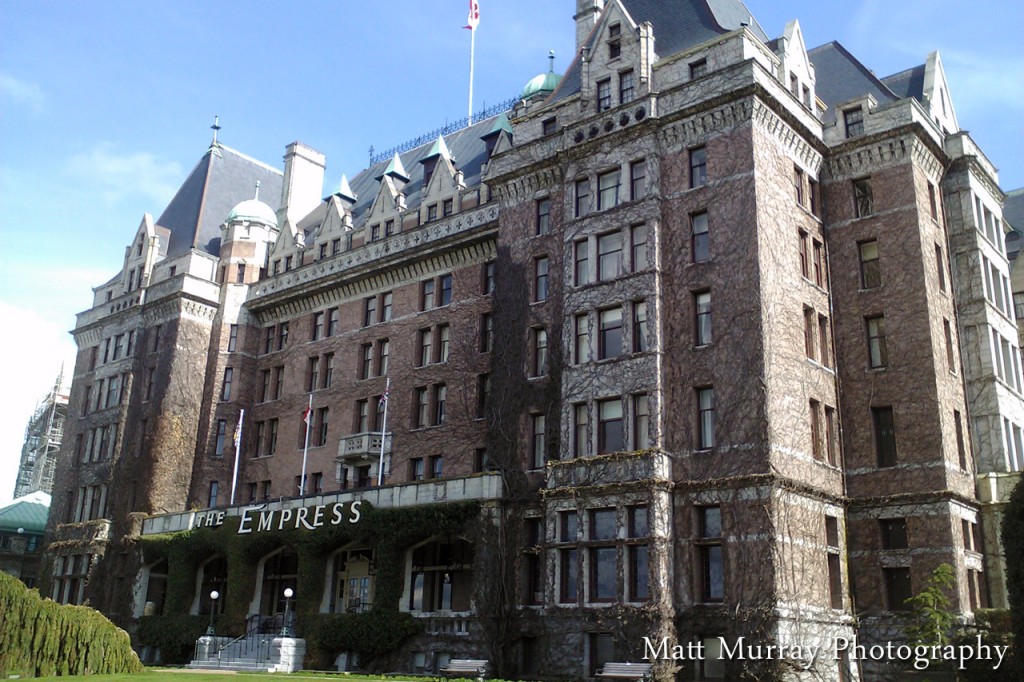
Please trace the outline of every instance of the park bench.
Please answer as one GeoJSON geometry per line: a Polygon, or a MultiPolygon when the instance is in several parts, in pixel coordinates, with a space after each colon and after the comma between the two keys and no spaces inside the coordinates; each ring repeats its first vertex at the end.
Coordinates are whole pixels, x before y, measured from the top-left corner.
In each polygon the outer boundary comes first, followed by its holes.
{"type": "Polygon", "coordinates": [[[653,665],[649,663],[611,662],[605,664],[595,677],[607,679],[642,680],[647,680],[651,677],[653,665]]]}
{"type": "Polygon", "coordinates": [[[445,668],[440,669],[439,673],[447,678],[453,678],[473,677],[482,678],[486,676],[490,661],[477,659],[452,659],[445,668]]]}

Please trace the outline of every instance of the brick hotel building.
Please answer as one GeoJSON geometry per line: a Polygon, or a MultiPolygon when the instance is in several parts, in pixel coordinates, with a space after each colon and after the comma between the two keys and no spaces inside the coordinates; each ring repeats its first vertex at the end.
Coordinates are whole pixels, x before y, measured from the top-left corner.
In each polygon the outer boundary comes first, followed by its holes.
{"type": "MultiPolygon", "coordinates": [[[[608,661],[641,661],[644,636],[713,645],[719,635],[807,647],[857,633],[866,642],[902,637],[906,600],[942,562],[954,566],[953,609],[966,621],[982,606],[1007,607],[997,517],[1024,460],[1024,397],[998,173],[958,122],[938,52],[908,70],[882,79],[835,41],[808,51],[796,20],[772,39],[738,0],[576,0],[576,53],[566,71],[533,78],[510,109],[380,159],[324,198],[325,156],[297,141],[286,148],[283,172],[214,141],[158,220],[145,215],[127,247],[122,271],[101,286],[73,332],[79,350],[54,486],[43,589],[59,602],[89,602],[133,632],[140,618],[176,613],[274,616],[284,608],[283,586],[300,591],[297,632],[317,614],[406,612],[422,627],[376,658],[331,650],[346,669],[433,671],[452,658],[487,658],[504,677],[588,678],[608,661]],[[214,546],[187,561],[143,552],[147,539],[186,533],[212,508],[235,520],[247,509],[286,510],[360,500],[375,511],[474,510],[457,531],[407,527],[411,541],[397,552],[366,536],[317,551],[317,563],[283,532],[250,557],[214,546]],[[300,496],[306,409],[311,403],[307,480],[300,496]],[[236,485],[233,440],[244,409],[236,485]],[[228,594],[211,603],[211,585],[228,594]]],[[[790,679],[861,679],[857,661],[820,659],[813,670],[756,662],[657,662],[656,679],[736,679],[747,673],[790,679]]]]}

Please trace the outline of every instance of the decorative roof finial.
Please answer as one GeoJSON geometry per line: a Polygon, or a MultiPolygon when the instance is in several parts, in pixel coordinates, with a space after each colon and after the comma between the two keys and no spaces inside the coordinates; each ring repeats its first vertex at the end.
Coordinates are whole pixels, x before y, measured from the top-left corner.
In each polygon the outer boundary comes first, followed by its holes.
{"type": "Polygon", "coordinates": [[[555,50],[551,49],[548,56],[549,58],[549,71],[554,74],[554,68],[555,50]]]}
{"type": "Polygon", "coordinates": [[[260,180],[257,179],[255,183],[255,193],[254,200],[259,200],[259,196],[260,180]]]}
{"type": "Polygon", "coordinates": [[[219,125],[219,116],[215,115],[215,119],[214,124],[210,127],[213,131],[213,139],[211,144],[212,148],[218,146],[218,142],[217,138],[218,132],[221,128],[219,125]]]}

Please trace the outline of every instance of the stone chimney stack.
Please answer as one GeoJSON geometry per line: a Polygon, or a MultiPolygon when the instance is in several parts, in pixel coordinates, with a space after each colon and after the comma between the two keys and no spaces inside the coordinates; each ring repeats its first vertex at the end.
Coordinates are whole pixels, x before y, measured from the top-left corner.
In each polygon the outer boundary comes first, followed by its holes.
{"type": "Polygon", "coordinates": [[[322,195],[326,159],[323,154],[297,141],[287,146],[284,158],[284,174],[281,203],[278,213],[278,224],[282,226],[287,223],[295,226],[301,218],[305,217],[319,205],[322,195]]]}
{"type": "Polygon", "coordinates": [[[578,52],[581,47],[593,28],[599,21],[605,4],[604,0],[576,0],[577,10],[574,16],[576,23],[576,41],[575,50],[578,52]]]}

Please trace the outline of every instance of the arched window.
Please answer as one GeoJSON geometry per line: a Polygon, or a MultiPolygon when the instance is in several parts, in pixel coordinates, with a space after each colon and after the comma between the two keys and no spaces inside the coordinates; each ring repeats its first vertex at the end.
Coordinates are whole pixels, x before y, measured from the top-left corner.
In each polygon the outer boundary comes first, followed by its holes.
{"type": "Polygon", "coordinates": [[[414,549],[412,553],[412,565],[408,609],[412,611],[430,612],[435,611],[469,611],[473,587],[472,577],[473,547],[469,542],[456,538],[431,541],[414,549]]]}

